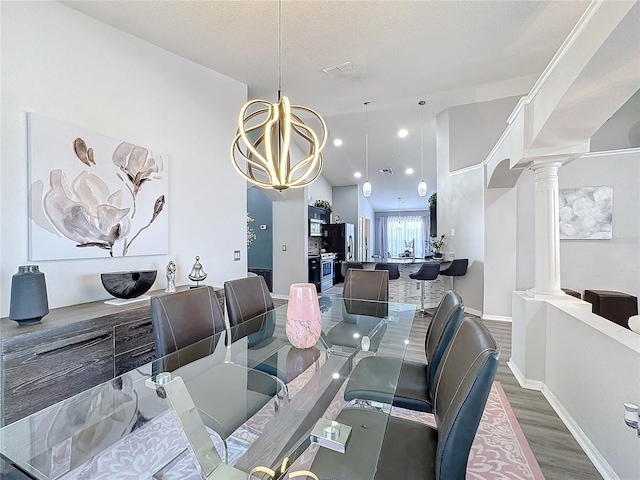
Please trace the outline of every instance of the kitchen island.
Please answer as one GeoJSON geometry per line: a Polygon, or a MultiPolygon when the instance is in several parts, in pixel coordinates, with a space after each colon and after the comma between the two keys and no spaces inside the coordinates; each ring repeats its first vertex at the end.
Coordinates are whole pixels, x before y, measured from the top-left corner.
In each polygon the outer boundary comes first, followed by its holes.
{"type": "MultiPolygon", "coordinates": [[[[364,269],[374,270],[376,263],[398,263],[400,278],[389,281],[389,300],[395,302],[409,303],[420,305],[420,281],[414,280],[409,277],[410,274],[417,272],[420,267],[423,263],[440,263],[440,270],[447,269],[451,262],[444,262],[439,259],[430,259],[406,257],[393,257],[385,259],[387,261],[368,261],[362,262],[364,269]]],[[[425,282],[425,307],[430,308],[437,306],[444,293],[449,287],[449,283],[447,280],[443,281],[443,277],[439,276],[436,280],[425,282]]]]}

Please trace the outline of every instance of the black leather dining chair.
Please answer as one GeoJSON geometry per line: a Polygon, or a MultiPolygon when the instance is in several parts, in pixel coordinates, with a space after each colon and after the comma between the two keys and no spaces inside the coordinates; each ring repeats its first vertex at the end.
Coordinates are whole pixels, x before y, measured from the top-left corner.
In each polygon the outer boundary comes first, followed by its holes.
{"type": "Polygon", "coordinates": [[[387,303],[389,298],[389,272],[386,270],[375,270],[349,269],[345,278],[342,296],[345,300],[344,304],[346,309],[346,314],[357,314],[375,316],[380,318],[386,316],[388,309],[387,303]]]}
{"type": "Polygon", "coordinates": [[[499,348],[495,339],[481,322],[468,316],[461,323],[445,352],[430,388],[434,403],[435,427],[386,414],[375,410],[359,408],[346,408],[337,417],[335,421],[352,427],[350,438],[344,454],[324,448],[319,448],[310,470],[320,478],[358,480],[365,479],[386,480],[392,479],[415,480],[433,479],[438,480],[465,480],[468,456],[498,367],[499,348]]]}
{"type": "Polygon", "coordinates": [[[228,333],[221,308],[213,289],[209,285],[161,296],[153,296],[150,301],[154,338],[158,359],[152,366],[155,374],[160,371],[173,372],[182,377],[206,425],[218,433],[225,440],[242,424],[282,391],[281,383],[270,375],[225,361],[226,345],[223,336],[228,333]]]}
{"type": "Polygon", "coordinates": [[[262,276],[249,276],[251,277],[237,279],[224,282],[225,298],[228,316],[231,326],[235,326],[246,320],[267,312],[274,309],[274,304],[272,298],[265,281],[262,276]]]}
{"type": "MultiPolygon", "coordinates": [[[[362,337],[369,336],[379,325],[388,312],[388,270],[371,270],[349,269],[345,278],[342,306],[342,321],[330,329],[324,338],[330,346],[336,345],[354,348],[360,347],[362,337]]],[[[376,351],[380,341],[386,330],[386,325],[382,325],[370,339],[369,351],[376,351]]]]}
{"type": "Polygon", "coordinates": [[[417,272],[411,274],[408,276],[412,279],[420,281],[421,293],[421,307],[417,312],[423,316],[430,316],[430,314],[425,310],[424,305],[424,281],[429,281],[436,280],[440,272],[440,264],[433,262],[428,262],[422,264],[417,272]]]}
{"type": "Polygon", "coordinates": [[[388,263],[376,263],[375,270],[388,270],[389,274],[389,280],[394,280],[400,278],[399,268],[398,264],[388,263]]]}
{"type": "Polygon", "coordinates": [[[445,269],[440,272],[440,275],[449,276],[451,280],[451,288],[454,289],[454,277],[458,276],[462,276],[466,275],[467,270],[468,266],[468,259],[454,259],[447,269],[445,269]]]}
{"type": "Polygon", "coordinates": [[[464,304],[462,299],[455,291],[447,291],[441,300],[434,316],[428,327],[425,338],[425,351],[426,363],[381,356],[371,356],[362,358],[351,373],[344,392],[345,401],[362,400],[379,402],[413,410],[431,413],[433,409],[429,386],[432,382],[444,352],[461,322],[464,314],[464,304]]]}
{"type": "Polygon", "coordinates": [[[224,285],[226,305],[230,325],[235,328],[234,341],[246,336],[249,349],[246,353],[248,366],[277,377],[287,383],[286,365],[278,365],[278,359],[277,350],[288,344],[282,338],[272,336],[275,330],[274,303],[263,276],[248,276],[250,277],[226,281],[224,285]]]}

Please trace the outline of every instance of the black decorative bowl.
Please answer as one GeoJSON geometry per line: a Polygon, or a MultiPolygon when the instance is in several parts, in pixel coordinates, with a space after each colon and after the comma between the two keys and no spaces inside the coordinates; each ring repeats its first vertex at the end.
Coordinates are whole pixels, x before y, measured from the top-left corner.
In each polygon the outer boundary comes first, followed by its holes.
{"type": "Polygon", "coordinates": [[[155,281],[157,274],[157,270],[141,270],[139,271],[115,272],[105,273],[101,274],[101,280],[104,287],[108,293],[117,298],[128,299],[135,298],[147,292],[151,287],[155,281]]]}

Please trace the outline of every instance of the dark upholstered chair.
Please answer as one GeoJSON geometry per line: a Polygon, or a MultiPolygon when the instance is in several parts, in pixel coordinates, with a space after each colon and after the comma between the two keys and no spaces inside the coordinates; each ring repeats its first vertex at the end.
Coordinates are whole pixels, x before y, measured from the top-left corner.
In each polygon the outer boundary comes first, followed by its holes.
{"type": "MultiPolygon", "coordinates": [[[[336,345],[357,348],[360,344],[362,337],[370,335],[388,313],[388,270],[371,270],[349,269],[345,278],[343,293],[343,320],[326,333],[325,341],[331,346],[336,345]]],[[[386,325],[381,326],[370,340],[370,351],[376,351],[380,341],[386,330],[386,325]]]]}
{"type": "Polygon", "coordinates": [[[467,270],[468,266],[468,259],[454,259],[447,269],[440,271],[440,275],[449,276],[451,280],[451,289],[454,289],[454,277],[458,276],[462,276],[466,275],[467,270]]]}
{"type": "Polygon", "coordinates": [[[638,302],[637,297],[621,292],[614,291],[594,290],[585,290],[584,296],[584,300],[592,304],[592,312],[617,324],[628,329],[628,320],[630,317],[638,314],[638,302]]]}
{"type": "Polygon", "coordinates": [[[275,319],[273,315],[274,303],[263,276],[251,276],[224,282],[225,297],[230,326],[235,327],[233,341],[247,336],[249,350],[246,354],[248,366],[280,378],[283,382],[287,382],[286,365],[278,365],[278,358],[277,351],[287,344],[283,339],[273,336],[275,329],[275,319]]]}
{"type": "Polygon", "coordinates": [[[259,276],[250,276],[252,277],[242,278],[225,282],[224,285],[226,306],[231,326],[237,325],[248,319],[255,317],[266,312],[274,309],[273,300],[263,277],[259,276]]]}
{"type": "MultiPolygon", "coordinates": [[[[225,331],[226,327],[219,303],[213,288],[209,286],[204,286],[167,295],[151,297],[150,304],[157,358],[162,357],[207,338],[213,340],[213,335],[225,331]]],[[[204,357],[212,352],[215,345],[211,345],[202,352],[204,357]]]]}
{"type": "Polygon", "coordinates": [[[358,269],[362,270],[364,265],[360,262],[346,261],[345,263],[343,260],[341,270],[342,276],[346,278],[347,271],[350,269],[358,269]]]}
{"type": "Polygon", "coordinates": [[[443,354],[463,318],[464,305],[461,297],[455,291],[448,291],[444,295],[428,328],[425,339],[425,354],[427,363],[408,361],[396,358],[380,356],[363,357],[353,370],[345,389],[344,398],[348,401],[356,399],[375,401],[413,410],[432,413],[432,405],[429,386],[432,383],[443,354]]]}
{"type": "Polygon", "coordinates": [[[347,298],[385,302],[388,301],[388,290],[389,272],[385,270],[371,270],[355,269],[351,268],[346,273],[343,291],[343,297],[347,298]]]}
{"type": "Polygon", "coordinates": [[[223,314],[213,289],[206,286],[151,298],[151,313],[156,349],[159,359],[153,365],[154,372],[169,371],[181,376],[198,409],[203,413],[203,422],[225,439],[273,398],[282,390],[281,385],[276,379],[262,372],[225,362],[226,346],[223,336],[226,332],[223,314]],[[243,385],[234,394],[234,385],[243,385]]]}
{"type": "Polygon", "coordinates": [[[376,263],[375,270],[388,270],[389,274],[389,280],[394,280],[400,278],[399,268],[398,264],[388,263],[376,263]]]}
{"type": "Polygon", "coordinates": [[[357,480],[366,479],[386,480],[391,479],[416,480],[432,479],[441,480],[464,480],[469,452],[484,410],[498,365],[499,349],[496,341],[483,324],[468,316],[461,323],[444,354],[430,388],[434,404],[435,427],[388,415],[375,410],[359,408],[347,408],[337,416],[336,421],[352,427],[351,437],[343,454],[324,448],[319,449],[310,470],[321,478],[328,478],[357,480]],[[382,446],[380,450],[379,437],[383,436],[382,446]]]}
{"type": "Polygon", "coordinates": [[[576,298],[581,299],[581,293],[572,289],[564,288],[560,289],[566,294],[570,296],[572,296],[576,298]]]}
{"type": "Polygon", "coordinates": [[[409,275],[410,279],[418,280],[420,281],[421,291],[421,308],[417,312],[423,316],[429,315],[426,311],[424,307],[424,281],[431,281],[437,279],[440,272],[440,264],[433,262],[428,262],[421,265],[418,271],[409,275]]]}

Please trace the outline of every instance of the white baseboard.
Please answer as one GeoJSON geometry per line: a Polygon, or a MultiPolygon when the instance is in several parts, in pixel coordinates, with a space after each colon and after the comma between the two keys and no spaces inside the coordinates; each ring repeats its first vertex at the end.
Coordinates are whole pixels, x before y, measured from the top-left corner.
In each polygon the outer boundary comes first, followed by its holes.
{"type": "Polygon", "coordinates": [[[288,300],[289,296],[288,295],[278,294],[271,294],[272,298],[274,298],[284,300],[288,300]]]}
{"type": "Polygon", "coordinates": [[[512,317],[508,316],[490,315],[486,315],[486,314],[481,317],[484,320],[489,320],[507,322],[512,322],[512,317]]]}
{"type": "Polygon", "coordinates": [[[605,480],[621,480],[598,450],[564,407],[554,394],[549,390],[547,386],[543,384],[541,391],[544,396],[563,422],[588,457],[605,480]]]}
{"type": "Polygon", "coordinates": [[[482,312],[478,310],[473,309],[468,307],[465,307],[465,313],[469,313],[476,316],[481,317],[482,317],[482,312]]]}
{"type": "Polygon", "coordinates": [[[544,386],[543,382],[539,381],[527,380],[511,358],[510,358],[507,364],[510,369],[514,375],[521,387],[532,390],[536,390],[540,391],[544,386]]]}

